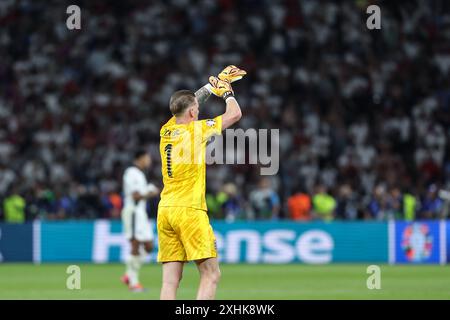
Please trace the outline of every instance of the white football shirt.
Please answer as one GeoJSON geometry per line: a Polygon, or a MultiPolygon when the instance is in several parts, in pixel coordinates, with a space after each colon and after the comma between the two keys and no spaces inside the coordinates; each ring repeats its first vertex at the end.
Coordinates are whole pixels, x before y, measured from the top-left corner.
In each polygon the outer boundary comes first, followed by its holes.
{"type": "Polygon", "coordinates": [[[126,169],[123,176],[124,205],[124,207],[133,207],[137,210],[144,212],[146,211],[146,199],[139,200],[137,204],[136,203],[132,196],[134,192],[138,192],[139,194],[143,195],[147,193],[147,180],[144,172],[135,166],[131,166],[126,169]]]}

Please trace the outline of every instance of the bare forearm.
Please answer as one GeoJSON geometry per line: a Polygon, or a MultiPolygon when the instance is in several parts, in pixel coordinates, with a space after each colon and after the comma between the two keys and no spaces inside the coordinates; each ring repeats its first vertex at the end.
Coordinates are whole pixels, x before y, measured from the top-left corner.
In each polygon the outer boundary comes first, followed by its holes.
{"type": "Polygon", "coordinates": [[[202,87],[195,92],[195,95],[200,105],[207,101],[208,99],[211,95],[211,91],[209,89],[208,91],[207,85],[206,85],[202,87]]]}
{"type": "Polygon", "coordinates": [[[237,101],[234,97],[231,97],[226,100],[226,110],[224,114],[222,116],[222,130],[223,130],[231,126],[242,118],[242,113],[239,105],[237,101]]]}
{"type": "Polygon", "coordinates": [[[226,100],[226,113],[233,115],[239,116],[239,118],[241,114],[241,110],[237,100],[233,97],[226,100]]]}
{"type": "Polygon", "coordinates": [[[133,195],[133,199],[136,201],[144,200],[148,200],[152,198],[157,196],[159,193],[159,189],[158,189],[154,191],[150,191],[144,194],[139,194],[141,193],[135,192],[133,195]]]}

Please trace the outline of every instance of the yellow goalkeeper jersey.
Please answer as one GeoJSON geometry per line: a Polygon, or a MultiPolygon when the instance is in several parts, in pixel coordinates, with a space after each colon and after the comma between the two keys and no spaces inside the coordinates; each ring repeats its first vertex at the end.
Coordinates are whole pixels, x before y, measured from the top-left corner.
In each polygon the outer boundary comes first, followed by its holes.
{"type": "Polygon", "coordinates": [[[206,144],[208,139],[213,135],[221,134],[222,128],[222,115],[212,119],[194,121],[188,124],[177,124],[174,116],[160,129],[160,153],[161,157],[163,181],[164,187],[161,193],[160,207],[189,207],[203,210],[207,210],[205,197],[206,179],[206,144]]]}

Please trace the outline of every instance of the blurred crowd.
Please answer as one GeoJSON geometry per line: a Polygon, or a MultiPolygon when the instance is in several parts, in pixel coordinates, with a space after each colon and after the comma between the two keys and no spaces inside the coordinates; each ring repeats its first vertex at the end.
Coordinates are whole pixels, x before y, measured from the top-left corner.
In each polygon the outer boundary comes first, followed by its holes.
{"type": "MultiPolygon", "coordinates": [[[[438,193],[441,188],[450,188],[450,4],[446,1],[393,1],[239,0],[71,1],[1,0],[0,9],[0,219],[20,222],[25,219],[118,218],[122,204],[121,189],[122,174],[137,147],[145,146],[153,157],[153,166],[148,174],[149,180],[161,186],[159,143],[159,128],[169,117],[168,100],[173,91],[183,88],[195,90],[206,83],[209,75],[216,74],[226,65],[234,64],[248,70],[248,75],[233,86],[244,113],[238,127],[280,129],[280,170],[276,176],[260,177],[258,165],[210,165],[207,170],[207,201],[211,217],[233,221],[238,219],[353,220],[440,218],[445,212],[445,204],[438,193]],[[67,30],[66,25],[66,7],[75,2],[81,7],[82,30],[67,30]],[[368,30],[366,9],[371,3],[381,6],[382,30],[368,30]]],[[[201,109],[201,119],[224,112],[224,102],[213,97],[201,109]]],[[[158,199],[149,202],[149,214],[154,217],[158,199]]]]}

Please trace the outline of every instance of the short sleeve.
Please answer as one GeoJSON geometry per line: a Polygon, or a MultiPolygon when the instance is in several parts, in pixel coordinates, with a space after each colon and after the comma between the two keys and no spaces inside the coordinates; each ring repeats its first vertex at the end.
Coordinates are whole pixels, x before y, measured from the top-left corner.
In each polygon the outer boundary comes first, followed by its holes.
{"type": "Polygon", "coordinates": [[[202,130],[202,139],[203,141],[208,139],[209,138],[214,135],[220,135],[222,131],[222,116],[218,116],[213,119],[208,119],[202,120],[200,121],[202,130]]]}

